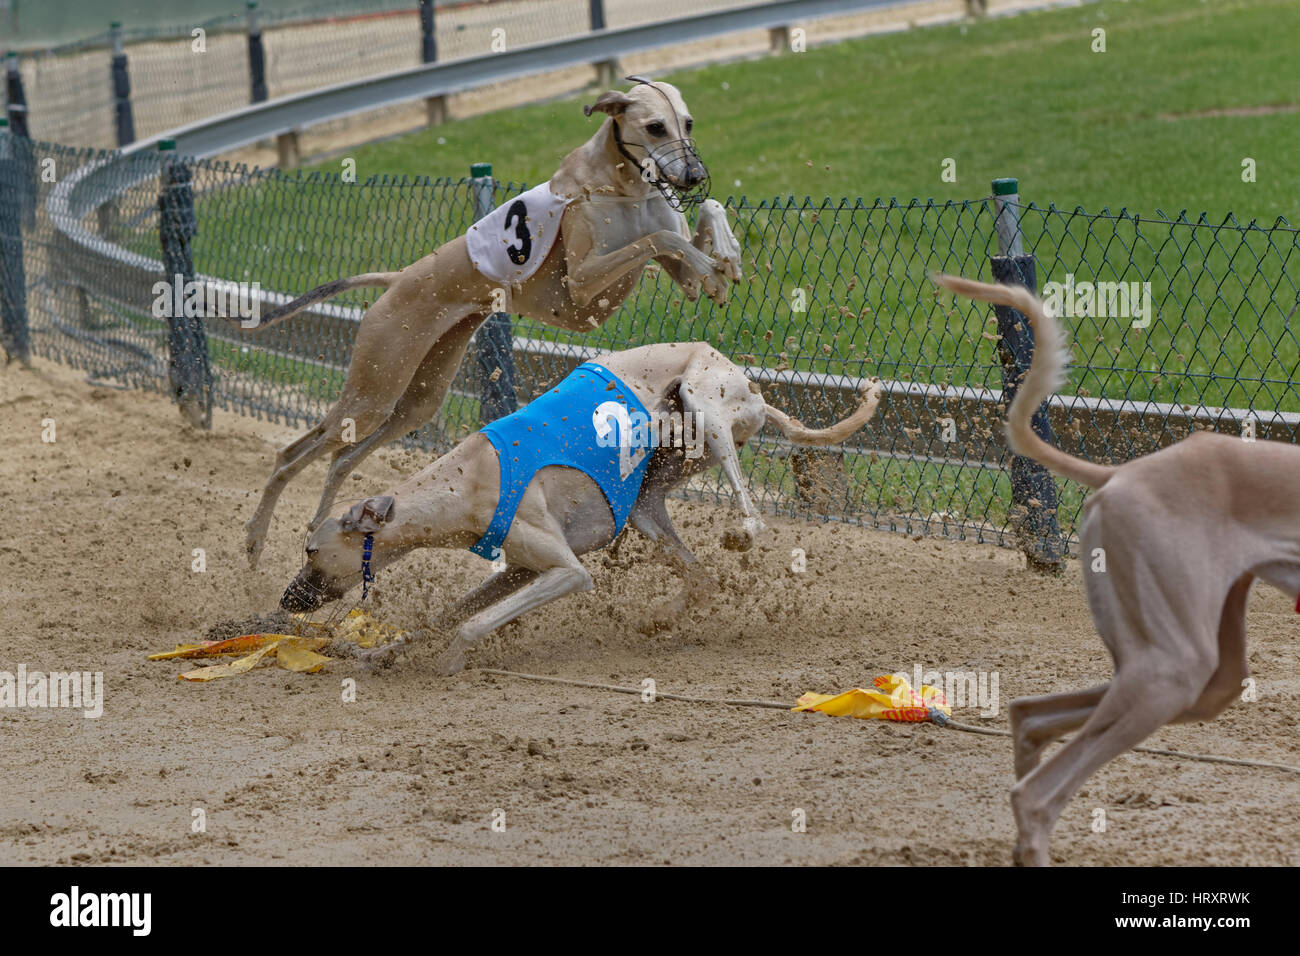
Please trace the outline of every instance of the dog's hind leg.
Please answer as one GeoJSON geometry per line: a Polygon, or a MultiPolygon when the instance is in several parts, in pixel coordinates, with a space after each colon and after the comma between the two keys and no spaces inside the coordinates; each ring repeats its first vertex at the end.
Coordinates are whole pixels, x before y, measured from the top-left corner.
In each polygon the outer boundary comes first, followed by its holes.
{"type": "Polygon", "coordinates": [[[629,521],[636,530],[654,542],[681,574],[684,588],[678,595],[666,599],[651,607],[639,628],[642,633],[654,633],[669,629],[692,607],[705,607],[712,604],[718,593],[718,582],[704,567],[677,534],[667,512],[662,490],[654,489],[648,494],[643,492],[629,516],[629,521]]]}
{"type": "Polygon", "coordinates": [[[461,320],[435,343],[415,370],[405,391],[396,402],[386,420],[355,444],[344,447],[331,464],[316,512],[308,526],[313,531],[328,515],[343,482],[374,450],[417,429],[433,418],[439,411],[461,364],[473,333],[486,317],[480,313],[461,320]]]}
{"type": "MultiPolygon", "coordinates": [[[[1011,791],[1011,803],[1018,830],[1016,861],[1030,865],[1048,865],[1050,831],[1072,795],[1098,769],[1195,706],[1221,665],[1217,627],[1229,585],[1217,601],[1203,585],[1214,576],[1214,549],[1210,539],[1172,533],[1166,538],[1148,541],[1139,555],[1115,543],[1108,546],[1108,570],[1089,574],[1085,580],[1089,605],[1098,633],[1115,662],[1115,674],[1075,735],[1043,762],[1020,778],[1011,791]],[[1152,568],[1164,568],[1157,578],[1152,568]]],[[[1089,545],[1100,541],[1128,543],[1137,506],[1124,499],[1107,498],[1105,490],[1098,494],[1083,522],[1080,553],[1089,554],[1089,545]]],[[[1078,719],[1071,707],[1083,709],[1092,690],[1065,696],[1056,727],[1063,728],[1078,719]]],[[[1021,749],[1024,734],[1017,741],[1017,758],[1024,769],[1031,744],[1021,749]]],[[[1049,738],[1055,727],[1049,714],[1036,733],[1049,738]]]]}
{"type": "Polygon", "coordinates": [[[678,536],[667,512],[662,489],[651,489],[647,493],[644,489],[629,515],[628,521],[642,534],[653,542],[672,560],[678,560],[688,566],[698,565],[698,559],[678,536]]]}
{"type": "Polygon", "coordinates": [[[1248,596],[1254,580],[1252,575],[1246,574],[1235,583],[1228,594],[1221,613],[1218,634],[1219,664],[1194,704],[1173,722],[1180,723],[1210,720],[1215,717],[1240,697],[1249,671],[1246,650],[1246,638],[1245,615],[1248,596]]]}
{"type": "MultiPolygon", "coordinates": [[[[367,311],[357,331],[348,372],[341,394],[319,425],[280,453],[273,473],[264,490],[259,507],[246,526],[246,551],[253,567],[257,564],[277,499],[289,481],[315,458],[344,444],[345,425],[364,438],[384,424],[412,381],[413,375],[438,340],[468,316],[480,312],[479,306],[458,301],[441,307],[426,323],[416,320],[430,310],[429,295],[416,274],[408,278],[405,271],[367,311]]],[[[346,457],[338,456],[334,468],[346,457]]]]}
{"type": "MultiPolygon", "coordinates": [[[[1018,832],[1015,860],[1022,865],[1049,865],[1048,842],[1051,830],[1069,799],[1096,770],[1141,742],[1152,733],[1175,719],[1195,702],[1209,674],[1188,674],[1188,662],[1176,658],[1135,661],[1130,669],[1120,669],[1096,708],[1076,734],[1053,756],[1015,784],[1010,795],[1018,832]]],[[[1126,646],[1140,646],[1137,641],[1129,641],[1126,646]]]]}
{"type": "Polygon", "coordinates": [[[287,485],[298,473],[312,461],[329,450],[338,440],[331,434],[334,430],[328,415],[321,423],[278,453],[274,469],[264,489],[256,511],[246,524],[245,550],[251,567],[255,567],[262,552],[273,512],[280,496],[287,485]]]}
{"type": "Polygon", "coordinates": [[[1109,685],[1102,685],[1088,690],[1016,699],[1010,704],[1008,716],[1012,734],[1015,775],[1018,781],[1036,767],[1045,748],[1064,734],[1083,725],[1102,699],[1109,685]]]}

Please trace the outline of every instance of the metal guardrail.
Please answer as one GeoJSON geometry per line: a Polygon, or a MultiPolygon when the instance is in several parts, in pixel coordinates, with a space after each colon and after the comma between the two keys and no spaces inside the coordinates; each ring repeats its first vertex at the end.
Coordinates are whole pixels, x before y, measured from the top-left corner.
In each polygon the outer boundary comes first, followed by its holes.
{"type": "Polygon", "coordinates": [[[206,119],[133,144],[124,153],[156,148],[158,139],[175,139],[179,155],[206,157],[295,130],[366,111],[475,88],[488,84],[584,64],[595,63],[678,43],[698,41],[733,32],[776,28],[796,22],[850,14],[869,9],[905,5],[908,0],[773,0],[650,24],[595,31],[568,38],[450,61],[425,64],[418,67],[275,99],[206,119]]]}

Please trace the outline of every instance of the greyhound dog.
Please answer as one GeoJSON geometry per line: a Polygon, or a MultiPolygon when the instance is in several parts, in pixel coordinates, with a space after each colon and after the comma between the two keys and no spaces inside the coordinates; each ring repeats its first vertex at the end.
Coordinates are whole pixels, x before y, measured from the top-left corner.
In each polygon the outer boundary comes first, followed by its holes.
{"type": "Polygon", "coordinates": [[[666,440],[666,431],[641,444],[641,476],[620,515],[690,574],[698,561],[676,534],[665,507],[665,495],[674,486],[714,464],[720,464],[744,515],[744,532],[724,536],[724,545],[745,551],[765,525],[745,486],[736,449],[770,423],[796,444],[827,445],[844,441],[873,416],[882,391],[878,381],[864,389],[859,407],[847,418],[824,429],[810,429],[767,404],[743,371],[705,343],[651,345],[601,356],[598,366],[582,365],[553,391],[557,396],[574,377],[591,376],[589,396],[565,400],[539,418],[528,407],[470,437],[388,493],[356,504],[340,517],[323,520],[306,543],[306,563],[284,593],[281,607],[294,612],[310,611],[340,597],[379,568],[420,547],[466,548],[497,558],[505,565],[459,602],[441,623],[456,635],[436,664],[447,675],[463,669],[465,650],[495,629],[544,604],[594,585],[578,556],[609,545],[621,530],[617,487],[630,471],[615,467],[608,482],[580,465],[545,464],[562,458],[533,457],[539,468],[515,473],[520,457],[547,455],[547,447],[568,441],[588,447],[619,422],[619,459],[634,457],[627,426],[633,406],[680,424],[680,431],[703,436],[699,455],[666,440]],[[512,484],[517,508],[499,525],[492,550],[483,547],[497,523],[512,484]],[[558,437],[560,428],[571,428],[572,439],[558,437]],[[523,423],[502,428],[502,423],[517,418],[523,423]]]}
{"type": "Polygon", "coordinates": [[[1087,462],[1047,444],[1031,429],[1031,418],[1042,402],[1065,382],[1069,353],[1058,322],[1027,289],[936,275],[938,285],[961,295],[1015,308],[1029,318],[1037,337],[1033,361],[1007,413],[1007,442],[1015,453],[1040,462],[1056,473],[1095,490],[1085,503],[1080,539],[1088,601],[1096,628],[1115,662],[1112,681],[1087,690],[1014,700],[1009,709],[1016,779],[1010,796],[1018,829],[1015,861],[1027,865],[1049,865],[1049,835],[1066,802],[1095,771],[1166,724],[1208,720],[1219,714],[1240,695],[1247,672],[1244,610],[1256,577],[1290,595],[1300,594],[1300,508],[1295,508],[1300,447],[1199,433],[1156,453],[1115,467],[1087,462]],[[1039,763],[1043,750],[1063,734],[1077,728],[1081,731],[1045,762],[1039,763]]]}
{"type": "Polygon", "coordinates": [[[255,512],[246,525],[246,552],[255,567],[281,491],[308,463],[329,452],[333,458],[311,529],[325,518],[343,481],[373,450],[425,424],[438,412],[475,330],[494,312],[514,312],[572,332],[597,328],[620,307],[651,259],[659,263],[692,302],[703,292],[718,305],[726,302],[729,283],[740,281],[740,250],[721,203],[701,197],[709,176],[692,142],[693,119],[678,90],[670,84],[629,76],[636,83],[629,92],[607,91],[585,110],[608,115],[591,139],[568,155],[549,182],[508,203],[461,235],[399,272],[363,274],[329,283],[268,313],[257,326],[263,328],[348,289],[373,286],[387,290],[363,314],[341,396],[317,426],[282,450],[255,512]],[[700,202],[697,229],[692,237],[681,207],[700,202]]]}

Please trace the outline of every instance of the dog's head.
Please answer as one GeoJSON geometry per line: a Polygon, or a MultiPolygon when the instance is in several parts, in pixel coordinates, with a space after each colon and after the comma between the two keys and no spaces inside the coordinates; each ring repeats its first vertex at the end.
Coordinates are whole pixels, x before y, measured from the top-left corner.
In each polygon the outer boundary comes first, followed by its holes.
{"type": "MultiPolygon", "coordinates": [[[[394,516],[395,502],[391,495],[369,498],[352,506],[341,518],[328,518],[316,528],[307,543],[305,564],[284,592],[280,603],[281,607],[293,613],[309,612],[340,598],[351,588],[361,582],[363,574],[363,552],[366,535],[379,531],[394,516]]],[[[373,572],[390,557],[376,541],[371,559],[373,572]]]]}
{"type": "Polygon", "coordinates": [[[585,107],[586,115],[599,111],[610,115],[619,146],[637,165],[646,179],[655,184],[676,207],[698,204],[708,197],[709,174],[693,142],[694,121],[678,89],[667,82],[654,82],[644,77],[627,77],[636,84],[626,93],[613,90],[605,92],[590,106],[585,107]]]}

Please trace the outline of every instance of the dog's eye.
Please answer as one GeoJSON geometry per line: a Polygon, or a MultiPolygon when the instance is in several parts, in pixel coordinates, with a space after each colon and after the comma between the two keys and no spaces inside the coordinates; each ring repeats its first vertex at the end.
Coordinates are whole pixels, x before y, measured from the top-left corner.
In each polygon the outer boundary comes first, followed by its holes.
{"type": "Polygon", "coordinates": [[[306,548],[306,554],[309,559],[316,554],[320,550],[317,548],[306,548]]]}
{"type": "Polygon", "coordinates": [[[693,119],[686,119],[684,126],[685,132],[689,135],[693,129],[693,119]]]}
{"type": "Polygon", "coordinates": [[[666,126],[661,122],[654,122],[647,125],[645,128],[648,133],[653,136],[658,137],[666,135],[666,126]]]}

